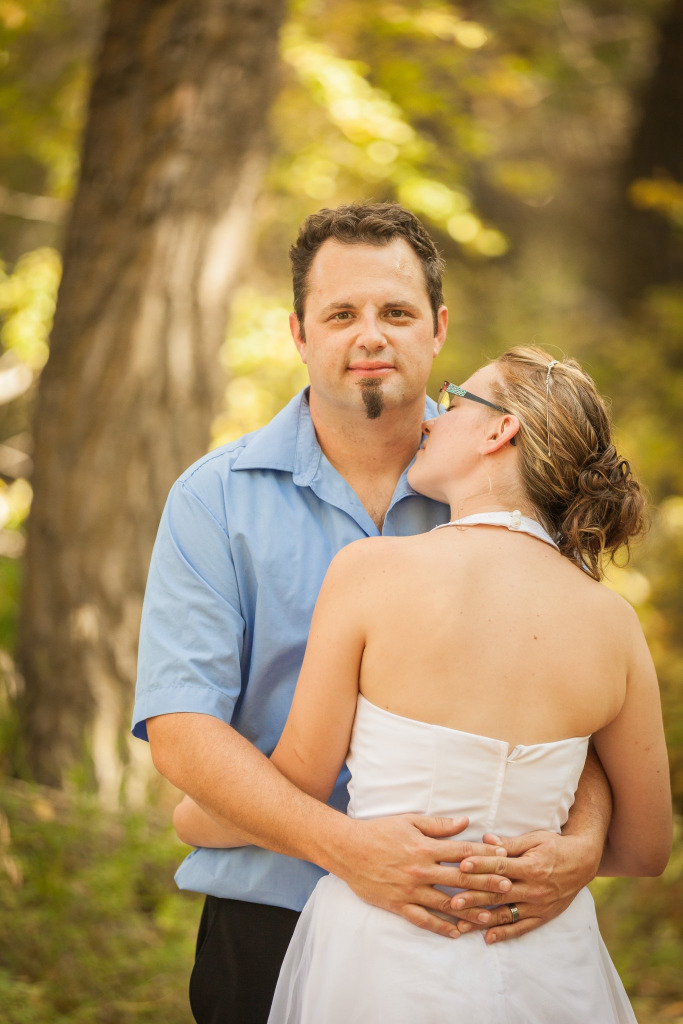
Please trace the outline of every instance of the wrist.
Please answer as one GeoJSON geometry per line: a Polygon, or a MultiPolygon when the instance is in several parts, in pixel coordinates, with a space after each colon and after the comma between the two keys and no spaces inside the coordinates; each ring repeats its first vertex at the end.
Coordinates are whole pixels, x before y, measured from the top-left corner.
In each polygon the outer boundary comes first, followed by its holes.
{"type": "Polygon", "coordinates": [[[319,843],[319,852],[315,862],[327,871],[343,879],[348,871],[349,864],[354,862],[354,848],[357,841],[360,823],[343,813],[336,811],[331,811],[330,818],[324,833],[324,840],[319,843]]]}

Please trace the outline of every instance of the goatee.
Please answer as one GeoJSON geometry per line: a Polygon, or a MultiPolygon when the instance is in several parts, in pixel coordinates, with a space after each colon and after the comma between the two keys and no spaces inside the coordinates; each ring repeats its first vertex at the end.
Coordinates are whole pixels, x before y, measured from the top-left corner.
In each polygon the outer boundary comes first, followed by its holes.
{"type": "Polygon", "coordinates": [[[384,405],[384,398],[382,390],[382,380],[376,377],[362,378],[359,382],[361,389],[361,394],[366,410],[367,419],[375,419],[379,418],[383,411],[384,405]]]}

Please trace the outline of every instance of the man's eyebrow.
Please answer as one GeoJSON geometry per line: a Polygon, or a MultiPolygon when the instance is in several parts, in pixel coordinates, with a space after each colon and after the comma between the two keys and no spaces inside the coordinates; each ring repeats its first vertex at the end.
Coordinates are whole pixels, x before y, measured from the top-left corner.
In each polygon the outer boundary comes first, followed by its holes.
{"type": "Polygon", "coordinates": [[[344,309],[349,309],[354,307],[354,304],[351,299],[338,299],[340,300],[335,300],[321,309],[320,315],[325,315],[334,311],[344,309]]]}
{"type": "Polygon", "coordinates": [[[383,304],[383,309],[406,308],[413,310],[417,310],[419,308],[412,300],[401,298],[394,299],[383,304]]]}

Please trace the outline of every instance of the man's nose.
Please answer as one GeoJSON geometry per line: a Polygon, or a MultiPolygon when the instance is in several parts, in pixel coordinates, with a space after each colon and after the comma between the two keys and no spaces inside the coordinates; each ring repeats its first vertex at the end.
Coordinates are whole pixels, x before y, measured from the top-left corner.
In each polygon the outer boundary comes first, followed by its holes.
{"type": "Polygon", "coordinates": [[[360,318],[357,339],[357,343],[368,350],[375,351],[385,348],[388,343],[384,329],[384,324],[376,314],[369,312],[360,318]]]}

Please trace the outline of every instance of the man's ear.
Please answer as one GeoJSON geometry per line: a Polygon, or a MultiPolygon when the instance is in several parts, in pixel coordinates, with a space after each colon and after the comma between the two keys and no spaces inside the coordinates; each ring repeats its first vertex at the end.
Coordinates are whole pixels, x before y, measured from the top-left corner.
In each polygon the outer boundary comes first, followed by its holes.
{"type": "Polygon", "coordinates": [[[484,442],[483,451],[484,454],[491,454],[501,449],[508,444],[515,444],[520,425],[517,417],[512,414],[504,414],[503,416],[492,419],[484,442]]]}
{"type": "Polygon", "coordinates": [[[444,305],[439,308],[437,315],[437,329],[434,337],[433,358],[437,356],[441,350],[446,339],[448,320],[448,308],[444,305]]]}
{"type": "Polygon", "coordinates": [[[289,321],[290,331],[296,347],[303,363],[306,364],[307,360],[307,352],[305,339],[303,335],[302,326],[296,313],[292,312],[289,316],[289,321]]]}

